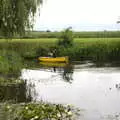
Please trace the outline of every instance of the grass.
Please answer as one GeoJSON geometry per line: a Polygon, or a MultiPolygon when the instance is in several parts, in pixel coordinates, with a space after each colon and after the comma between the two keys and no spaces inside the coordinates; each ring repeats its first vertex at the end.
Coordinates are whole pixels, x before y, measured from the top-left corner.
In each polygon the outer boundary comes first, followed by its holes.
{"type": "Polygon", "coordinates": [[[37,39],[13,39],[12,42],[17,42],[22,43],[20,42],[29,43],[27,42],[35,43],[33,42],[45,44],[47,43],[48,45],[48,43],[53,44],[51,43],[56,43],[57,39],[55,38],[41,38],[37,39]]]}
{"type": "Polygon", "coordinates": [[[110,44],[113,43],[120,42],[120,38],[75,38],[74,43],[79,45],[84,44],[86,44],[87,45],[91,43],[91,44],[100,43],[110,44]]]}
{"type": "MultiPolygon", "coordinates": [[[[34,44],[45,45],[49,46],[54,45],[58,42],[58,39],[56,38],[39,38],[35,39],[13,39],[8,42],[12,43],[16,43],[23,44],[24,43],[25,45],[25,43],[29,44],[33,43],[34,44]]],[[[105,42],[109,44],[111,42],[119,42],[120,40],[120,38],[75,38],[74,40],[74,44],[80,44],[78,45],[85,43],[89,44],[90,43],[100,42],[105,43],[105,42]]],[[[6,40],[4,39],[0,39],[0,44],[7,44],[6,40]]]]}
{"type": "MultiPolygon", "coordinates": [[[[25,42],[25,43],[28,42],[43,42],[41,43],[46,42],[44,43],[48,42],[46,43],[50,42],[54,42],[58,39],[54,38],[38,38],[34,39],[13,39],[8,41],[15,42],[20,42],[18,43],[25,42]]],[[[6,42],[6,39],[0,39],[0,42],[6,42]]]]}
{"type": "Polygon", "coordinates": [[[22,60],[21,56],[14,51],[8,50],[10,51],[3,49],[1,50],[0,51],[0,65],[1,69],[0,70],[0,74],[9,76],[14,75],[15,76],[19,76],[20,74],[20,73],[22,66],[22,60]]]}
{"type": "MultiPolygon", "coordinates": [[[[44,45],[49,45],[47,46],[55,45],[57,42],[58,41],[57,38],[39,38],[35,39],[14,39],[10,40],[10,43],[20,43],[20,44],[24,43],[31,44],[31,43],[36,44],[34,43],[41,45],[39,44],[44,45]]],[[[109,45],[110,42],[119,42],[120,40],[120,38],[75,38],[74,40],[74,44],[80,44],[78,45],[85,43],[89,44],[90,43],[100,42],[105,43],[106,41],[109,45]]],[[[0,44],[5,43],[7,43],[5,39],[0,39],[0,44]]]]}
{"type": "Polygon", "coordinates": [[[92,32],[88,31],[89,32],[74,32],[74,36],[77,38],[119,38],[120,36],[120,31],[96,31],[92,32]]]}
{"type": "Polygon", "coordinates": [[[0,70],[1,73],[3,70],[3,73],[9,72],[11,69],[14,73],[22,64],[20,62],[21,60],[19,59],[24,58],[36,58],[36,60],[38,56],[48,56],[48,52],[56,46],[58,51],[57,54],[57,56],[69,56],[71,60],[86,60],[101,61],[116,60],[120,60],[120,38],[75,38],[73,42],[73,46],[71,47],[66,47],[68,48],[57,46],[57,44],[58,40],[55,38],[40,38],[38,39],[14,39],[8,42],[7,43],[5,39],[1,39],[0,44],[0,52],[1,56],[3,54],[2,58],[4,58],[3,62],[0,61],[2,71],[0,70]],[[8,55],[8,53],[11,54],[12,58],[9,59],[13,59],[12,61],[13,65],[9,62],[8,55]],[[14,65],[15,62],[16,64],[16,68],[14,69],[12,69],[14,65]],[[18,66],[17,64],[18,62],[18,66]],[[5,72],[4,70],[5,68],[5,72]],[[5,51],[7,52],[4,52],[5,51]]]}
{"type": "MultiPolygon", "coordinates": [[[[120,31],[100,31],[90,32],[86,32],[82,31],[84,32],[73,32],[74,37],[77,38],[119,38],[120,36],[120,31]]],[[[58,38],[59,37],[61,33],[59,32],[44,32],[34,31],[32,32],[31,32],[24,37],[29,38],[58,38]]]]}
{"type": "MultiPolygon", "coordinates": [[[[56,38],[42,38],[38,39],[14,39],[9,42],[9,46],[7,41],[6,43],[4,39],[3,38],[0,42],[0,50],[6,49],[16,51],[22,56],[25,57],[25,56],[28,57],[33,56],[33,57],[41,55],[45,56],[49,52],[50,48],[56,46],[57,40],[56,38]]],[[[77,51],[85,50],[83,51],[90,49],[92,56],[93,51],[95,51],[101,49],[109,51],[114,51],[117,47],[119,50],[120,38],[75,38],[73,42],[74,44],[74,46],[68,49],[72,49],[68,51],[73,51],[75,53],[80,56],[80,54],[85,55],[82,53],[77,51]],[[91,52],[92,47],[93,49],[91,52]],[[79,53],[76,53],[77,52],[79,53]]],[[[60,49],[65,49],[63,48],[58,48],[60,49]]],[[[102,55],[102,50],[101,53],[102,55]]],[[[61,54],[64,52],[60,53],[61,54]]],[[[63,50],[59,50],[61,51],[63,50]]]]}
{"type": "MultiPolygon", "coordinates": [[[[82,31],[84,32],[73,32],[74,37],[77,38],[119,38],[120,36],[120,31],[102,31],[88,32],[90,31],[86,32],[82,31]]],[[[58,38],[59,37],[61,33],[56,31],[57,32],[46,32],[42,31],[44,32],[34,31],[32,32],[27,32],[25,36],[22,37],[25,38],[58,38]]]]}

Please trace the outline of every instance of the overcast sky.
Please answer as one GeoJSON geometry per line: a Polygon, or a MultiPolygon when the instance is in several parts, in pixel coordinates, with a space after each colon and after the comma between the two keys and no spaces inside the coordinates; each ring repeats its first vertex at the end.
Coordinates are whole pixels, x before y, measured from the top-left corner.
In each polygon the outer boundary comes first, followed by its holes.
{"type": "Polygon", "coordinates": [[[48,30],[46,29],[53,30],[61,30],[64,28],[71,26],[73,27],[73,30],[81,31],[100,30],[119,30],[120,28],[120,24],[116,24],[116,22],[120,17],[120,0],[44,0],[44,3],[41,9],[41,13],[40,17],[38,16],[37,16],[35,25],[34,29],[39,30],[48,30]]]}

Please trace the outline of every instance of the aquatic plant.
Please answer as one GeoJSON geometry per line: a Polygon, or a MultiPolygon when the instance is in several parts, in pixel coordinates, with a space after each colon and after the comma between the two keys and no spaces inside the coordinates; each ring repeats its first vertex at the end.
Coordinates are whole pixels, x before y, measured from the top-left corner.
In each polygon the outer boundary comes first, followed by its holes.
{"type": "Polygon", "coordinates": [[[77,108],[76,110],[70,105],[66,105],[66,106],[59,104],[54,104],[39,102],[41,103],[32,103],[17,105],[19,104],[15,105],[5,104],[4,107],[5,110],[8,114],[8,119],[11,120],[72,120],[76,118],[78,113],[79,113],[79,111],[77,108]]]}

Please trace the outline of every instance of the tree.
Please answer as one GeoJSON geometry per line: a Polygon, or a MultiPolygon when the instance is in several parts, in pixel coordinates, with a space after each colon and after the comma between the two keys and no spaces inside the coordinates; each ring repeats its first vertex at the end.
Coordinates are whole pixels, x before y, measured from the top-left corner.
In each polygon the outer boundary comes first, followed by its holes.
{"type": "Polygon", "coordinates": [[[61,45],[65,47],[68,47],[73,45],[73,38],[74,40],[73,31],[71,29],[71,27],[68,28],[61,32],[61,34],[58,41],[58,45],[61,45]]]}
{"type": "Polygon", "coordinates": [[[9,38],[16,34],[23,35],[25,32],[25,30],[31,29],[33,26],[35,14],[38,8],[39,11],[40,9],[40,5],[41,5],[43,0],[0,0],[0,33],[5,36],[9,38]]]}

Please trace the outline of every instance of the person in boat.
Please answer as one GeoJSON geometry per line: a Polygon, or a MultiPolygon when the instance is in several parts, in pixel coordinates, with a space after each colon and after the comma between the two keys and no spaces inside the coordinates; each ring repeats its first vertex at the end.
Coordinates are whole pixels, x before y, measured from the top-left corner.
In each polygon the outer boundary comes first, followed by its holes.
{"type": "Polygon", "coordinates": [[[55,58],[56,56],[56,51],[58,50],[54,49],[53,48],[52,54],[53,52],[53,56],[51,56],[55,58]]]}
{"type": "Polygon", "coordinates": [[[53,57],[53,53],[52,52],[48,52],[48,57],[53,57]]]}
{"type": "Polygon", "coordinates": [[[56,48],[54,49],[50,52],[49,51],[48,56],[55,58],[56,56],[56,52],[57,52],[56,48]]]}
{"type": "MultiPolygon", "coordinates": [[[[49,54],[50,57],[56,58],[57,56],[56,57],[57,49],[55,47],[49,54]]],[[[56,67],[53,67],[53,71],[56,72],[56,67]]]]}

